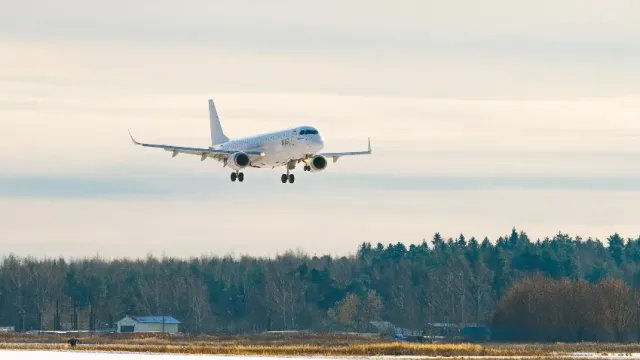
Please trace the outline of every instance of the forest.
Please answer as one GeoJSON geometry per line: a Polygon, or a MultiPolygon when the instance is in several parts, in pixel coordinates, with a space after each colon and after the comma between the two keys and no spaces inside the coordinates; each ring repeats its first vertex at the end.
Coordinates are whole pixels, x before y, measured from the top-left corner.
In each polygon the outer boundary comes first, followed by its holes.
{"type": "Polygon", "coordinates": [[[640,327],[640,298],[636,289],[640,283],[640,239],[625,239],[615,233],[605,240],[576,237],[561,233],[549,238],[531,240],[525,232],[514,229],[497,239],[467,237],[445,238],[438,233],[419,244],[374,244],[363,242],[349,257],[312,256],[299,252],[288,252],[275,257],[256,257],[206,256],[182,259],[172,257],[105,260],[98,257],[73,260],[61,258],[40,259],[5,255],[0,265],[0,326],[15,326],[16,330],[109,329],[124,315],[170,315],[182,321],[181,331],[188,333],[252,333],[270,330],[371,331],[371,321],[384,320],[403,328],[421,330],[431,323],[484,324],[491,327],[496,339],[510,340],[571,341],[591,340],[622,341],[640,327]]]}

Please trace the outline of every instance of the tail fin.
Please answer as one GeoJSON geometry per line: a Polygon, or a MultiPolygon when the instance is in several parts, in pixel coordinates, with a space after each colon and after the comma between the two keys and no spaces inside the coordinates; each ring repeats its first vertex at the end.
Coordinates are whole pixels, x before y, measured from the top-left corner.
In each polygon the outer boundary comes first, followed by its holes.
{"type": "Polygon", "coordinates": [[[212,145],[223,143],[229,141],[229,139],[224,133],[222,129],[221,125],[214,103],[212,99],[208,99],[209,107],[209,115],[210,123],[211,139],[212,145]]]}

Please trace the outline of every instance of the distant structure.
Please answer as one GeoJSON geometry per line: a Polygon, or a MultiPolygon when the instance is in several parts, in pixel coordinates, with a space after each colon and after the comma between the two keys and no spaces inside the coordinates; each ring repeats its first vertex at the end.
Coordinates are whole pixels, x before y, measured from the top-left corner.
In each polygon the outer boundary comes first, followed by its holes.
{"type": "Polygon", "coordinates": [[[179,333],[179,327],[180,322],[171,316],[126,316],[117,322],[117,332],[122,333],[147,333],[151,332],[158,333],[179,333]]]}
{"type": "Polygon", "coordinates": [[[400,330],[394,326],[391,322],[385,321],[370,321],[370,324],[379,334],[384,335],[393,335],[399,333],[400,330]]]}
{"type": "Polygon", "coordinates": [[[491,330],[489,327],[482,325],[470,325],[463,327],[460,331],[460,335],[465,341],[474,342],[487,342],[491,340],[491,330]]]}

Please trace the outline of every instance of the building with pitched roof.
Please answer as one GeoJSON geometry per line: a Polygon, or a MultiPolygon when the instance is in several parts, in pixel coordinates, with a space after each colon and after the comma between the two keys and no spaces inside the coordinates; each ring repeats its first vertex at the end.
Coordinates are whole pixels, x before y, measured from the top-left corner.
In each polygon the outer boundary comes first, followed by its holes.
{"type": "Polygon", "coordinates": [[[178,333],[180,321],[177,320],[171,316],[132,316],[128,315],[117,322],[117,332],[126,333],[154,332],[165,333],[178,333]]]}

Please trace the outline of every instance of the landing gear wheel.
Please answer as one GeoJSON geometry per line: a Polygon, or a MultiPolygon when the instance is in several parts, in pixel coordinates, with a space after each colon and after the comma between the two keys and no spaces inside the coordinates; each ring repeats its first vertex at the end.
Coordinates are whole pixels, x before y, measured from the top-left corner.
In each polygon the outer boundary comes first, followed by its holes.
{"type": "Polygon", "coordinates": [[[294,183],[295,179],[294,174],[289,174],[288,178],[289,182],[290,183],[294,183]]]}
{"type": "Polygon", "coordinates": [[[281,181],[282,183],[286,183],[287,181],[288,176],[285,174],[284,173],[281,177],[281,181]]]}
{"type": "Polygon", "coordinates": [[[304,167],[304,171],[310,171],[310,166],[309,165],[305,165],[304,167]]]}
{"type": "MultiPolygon", "coordinates": [[[[230,178],[232,182],[235,182],[238,176],[234,171],[232,174],[231,172],[230,178]]],[[[241,179],[240,181],[242,181],[241,179]]]]}
{"type": "Polygon", "coordinates": [[[243,182],[244,178],[244,175],[241,171],[238,175],[238,180],[239,182],[243,182]]]}

